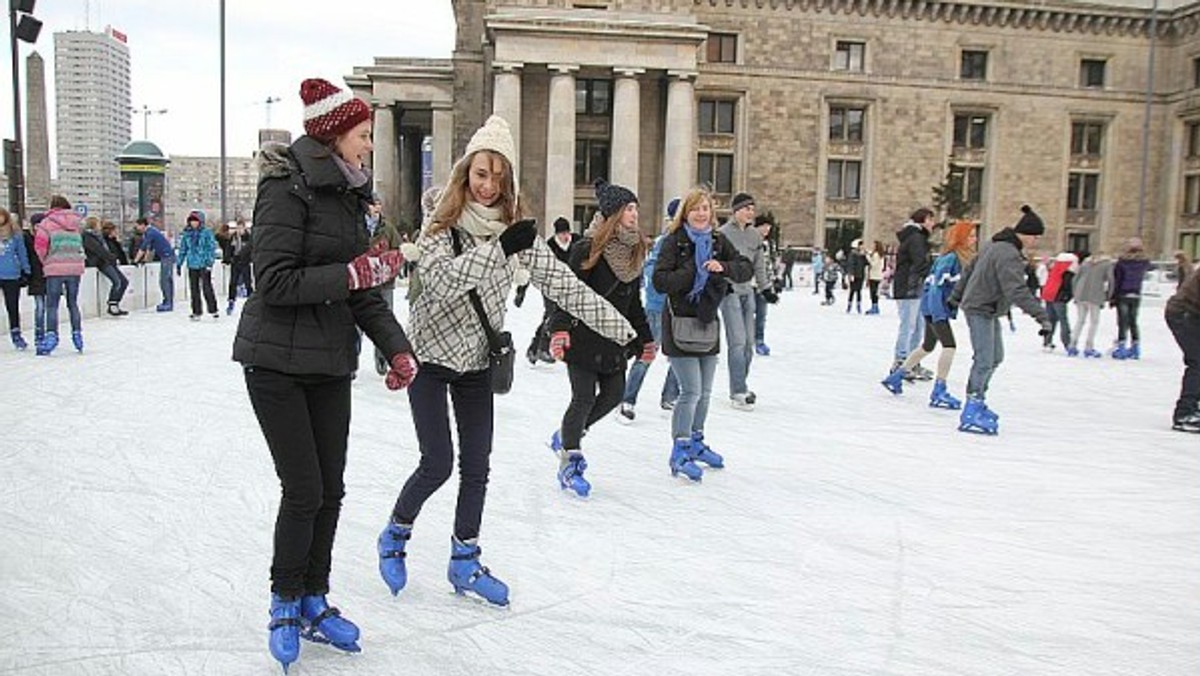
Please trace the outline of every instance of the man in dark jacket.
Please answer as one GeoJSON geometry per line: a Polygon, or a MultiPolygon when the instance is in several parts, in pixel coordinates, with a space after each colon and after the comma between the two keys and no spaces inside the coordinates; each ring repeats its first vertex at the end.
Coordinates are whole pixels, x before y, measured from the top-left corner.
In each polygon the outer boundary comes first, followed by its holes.
{"type": "MultiPolygon", "coordinates": [[[[892,296],[897,304],[899,319],[899,329],[894,348],[894,359],[893,370],[901,365],[909,353],[922,343],[924,326],[920,310],[920,302],[925,278],[928,274],[931,266],[928,238],[935,223],[932,210],[922,207],[913,212],[909,219],[897,234],[898,242],[895,267],[892,282],[892,296]]],[[[932,373],[918,364],[909,371],[914,378],[924,380],[932,379],[932,373]]]]}
{"type": "Polygon", "coordinates": [[[120,303],[128,287],[129,282],[117,265],[118,259],[110,250],[101,234],[99,218],[91,217],[86,220],[86,226],[82,238],[85,255],[85,266],[97,268],[111,283],[107,304],[107,313],[112,316],[123,316],[129,313],[120,307],[120,303]]]}
{"type": "Polygon", "coordinates": [[[1174,295],[1167,301],[1165,309],[1165,320],[1182,352],[1185,366],[1179,397],[1176,402],[1173,417],[1173,430],[1200,433],[1200,347],[1200,274],[1191,274],[1186,277],[1174,295]]]}
{"type": "MultiPolygon", "coordinates": [[[[549,351],[550,332],[549,327],[557,309],[557,305],[543,297],[544,310],[542,321],[535,332],[525,354],[531,365],[540,361],[553,364],[554,360],[549,351]]],[[[559,216],[554,223],[554,234],[546,240],[547,245],[560,261],[568,263],[572,247],[581,237],[572,231],[570,222],[564,217],[559,216]]],[[[519,307],[523,302],[529,283],[527,282],[517,288],[514,304],[519,307]]]]}

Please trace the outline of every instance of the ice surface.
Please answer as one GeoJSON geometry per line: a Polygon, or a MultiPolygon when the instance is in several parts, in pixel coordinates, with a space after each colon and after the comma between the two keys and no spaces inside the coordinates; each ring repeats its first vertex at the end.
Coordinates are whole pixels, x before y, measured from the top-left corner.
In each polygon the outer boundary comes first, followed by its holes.
{"type": "MultiPolygon", "coordinates": [[[[990,405],[1001,414],[1001,434],[993,439],[956,432],[957,413],[927,408],[928,383],[909,385],[899,398],[881,388],[897,326],[894,305],[886,300],[880,317],[849,315],[803,290],[784,293],[766,326],[773,356],[755,359],[750,381],[760,403],[749,413],[730,408],[724,364],[718,372],[707,436],[728,464],[692,486],[668,475],[669,416],[656,405],[664,364],[653,365],[632,425],[605,419],[584,439],[593,497],[570,499],[555,484],[557,461],[544,444],[564,411],[569,389],[562,365],[531,368],[521,360],[513,393],[498,398],[493,470],[482,535],[483,562],[512,587],[512,608],[502,611],[455,597],[445,577],[455,492],[453,480],[426,504],[409,547],[409,586],[394,599],[378,576],[374,541],[418,455],[406,394],[387,392],[366,358],[356,384],[346,497],[335,549],[332,601],[362,628],[363,653],[352,657],[306,643],[291,674],[535,674],[689,674],[1191,676],[1200,672],[1200,438],[1168,429],[1182,365],[1157,301],[1142,309],[1143,359],[1138,362],[1072,359],[1042,352],[1033,321],[1018,315],[1019,332],[1005,335],[1008,358],[994,379],[990,405]]],[[[85,323],[86,355],[62,347],[50,358],[0,351],[0,378],[6,401],[0,457],[6,478],[0,491],[0,674],[278,674],[267,649],[268,567],[279,485],[230,351],[236,316],[189,323],[185,309],[166,316],[148,312],[85,323]]],[[[522,349],[541,312],[541,300],[533,293],[508,321],[522,349]]],[[[963,322],[955,328],[963,345],[949,381],[961,397],[971,356],[963,322]]],[[[1113,311],[1105,310],[1099,344],[1106,347],[1116,331],[1113,311]]]]}

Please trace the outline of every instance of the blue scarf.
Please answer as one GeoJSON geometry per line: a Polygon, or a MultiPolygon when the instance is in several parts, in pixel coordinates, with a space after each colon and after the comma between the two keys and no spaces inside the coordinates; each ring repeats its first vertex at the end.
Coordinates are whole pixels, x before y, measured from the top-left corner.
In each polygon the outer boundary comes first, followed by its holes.
{"type": "Polygon", "coordinates": [[[691,291],[687,294],[687,298],[692,304],[696,304],[704,290],[710,274],[704,264],[711,259],[713,251],[713,237],[711,228],[703,231],[694,230],[690,225],[685,222],[684,227],[685,232],[693,244],[695,249],[694,260],[696,268],[696,273],[691,291]]]}

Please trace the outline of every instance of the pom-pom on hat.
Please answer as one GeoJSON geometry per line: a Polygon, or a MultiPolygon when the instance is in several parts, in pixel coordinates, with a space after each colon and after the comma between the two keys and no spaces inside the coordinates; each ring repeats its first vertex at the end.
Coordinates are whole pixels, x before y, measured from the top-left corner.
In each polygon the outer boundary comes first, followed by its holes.
{"type": "Polygon", "coordinates": [[[1021,210],[1023,214],[1013,230],[1018,234],[1040,236],[1044,234],[1045,228],[1043,221],[1033,210],[1029,205],[1022,205],[1021,210]]]}
{"type": "Polygon", "coordinates": [[[741,209],[755,204],[755,200],[753,196],[747,193],[741,192],[735,195],[731,201],[730,205],[731,211],[735,212],[741,209]]]}
{"type": "Polygon", "coordinates": [[[362,122],[370,118],[371,113],[368,105],[362,100],[341,89],[324,79],[315,78],[303,80],[300,87],[300,96],[304,105],[304,128],[307,135],[322,141],[330,141],[349,131],[362,122]]]}
{"type": "Polygon", "coordinates": [[[638,202],[636,195],[629,189],[619,185],[609,183],[604,178],[598,178],[594,184],[595,192],[599,205],[600,212],[607,218],[618,212],[630,203],[638,202]]]}
{"type": "Polygon", "coordinates": [[[565,217],[559,216],[554,222],[554,232],[556,233],[571,232],[571,224],[565,217]]]}

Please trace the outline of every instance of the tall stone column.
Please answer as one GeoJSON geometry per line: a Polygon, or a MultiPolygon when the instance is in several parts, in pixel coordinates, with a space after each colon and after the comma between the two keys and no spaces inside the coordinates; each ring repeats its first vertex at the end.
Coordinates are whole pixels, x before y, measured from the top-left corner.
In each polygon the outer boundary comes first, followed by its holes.
{"type": "Polygon", "coordinates": [[[676,197],[681,197],[695,183],[696,143],[696,108],[692,78],[696,74],[691,72],[669,71],[670,81],[668,86],[663,173],[663,205],[676,197]]]}
{"type": "Polygon", "coordinates": [[[632,68],[619,68],[614,70],[616,77],[613,107],[610,181],[627,187],[638,192],[641,124],[640,117],[640,85],[638,77],[645,70],[632,68]]]}
{"type": "Polygon", "coordinates": [[[391,104],[381,104],[374,109],[373,140],[374,148],[371,159],[374,188],[383,201],[383,217],[393,223],[397,223],[400,213],[400,183],[401,175],[399,161],[399,150],[396,136],[397,132],[394,111],[391,104]]]}
{"type": "Polygon", "coordinates": [[[433,167],[432,178],[434,187],[444,188],[448,182],[454,159],[452,155],[454,128],[453,110],[450,103],[432,103],[432,119],[432,161],[433,167]]]}
{"type": "Polygon", "coordinates": [[[576,140],[575,107],[575,72],[579,67],[574,65],[550,64],[551,76],[549,96],[549,111],[547,129],[547,146],[545,196],[545,209],[542,220],[543,233],[548,232],[548,225],[561,215],[572,220],[574,209],[575,144],[576,140]]]}
{"type": "Polygon", "coordinates": [[[494,75],[493,113],[501,117],[509,124],[517,154],[513,161],[520,167],[521,139],[522,95],[521,64],[509,64],[495,64],[497,71],[494,75]]]}

